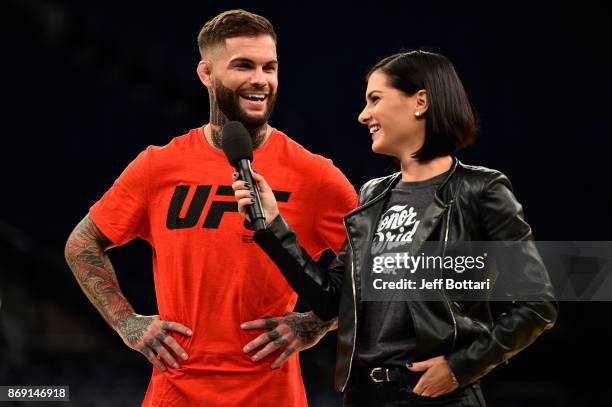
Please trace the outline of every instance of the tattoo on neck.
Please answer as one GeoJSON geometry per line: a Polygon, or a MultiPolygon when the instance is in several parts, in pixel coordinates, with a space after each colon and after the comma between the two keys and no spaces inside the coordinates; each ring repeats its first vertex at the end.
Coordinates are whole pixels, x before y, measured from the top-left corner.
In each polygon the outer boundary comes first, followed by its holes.
{"type": "Polygon", "coordinates": [[[212,94],[209,94],[210,118],[210,123],[211,139],[214,147],[218,149],[222,149],[222,142],[221,131],[223,127],[227,122],[225,115],[221,111],[217,103],[212,94]]]}
{"type": "MultiPolygon", "coordinates": [[[[222,130],[224,125],[229,121],[220,109],[216,101],[212,95],[209,95],[210,111],[210,121],[211,140],[215,148],[222,150],[222,130]]],[[[249,129],[253,145],[253,149],[260,147],[266,139],[268,127],[267,123],[264,124],[254,129],[249,129]]]]}

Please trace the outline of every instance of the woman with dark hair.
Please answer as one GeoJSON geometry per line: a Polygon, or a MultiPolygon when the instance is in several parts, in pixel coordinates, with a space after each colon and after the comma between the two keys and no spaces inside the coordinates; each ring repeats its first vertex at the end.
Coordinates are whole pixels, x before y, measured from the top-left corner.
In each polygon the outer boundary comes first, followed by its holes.
{"type": "MultiPolygon", "coordinates": [[[[545,330],[552,327],[556,319],[557,309],[548,275],[535,246],[530,227],[524,220],[522,208],[513,195],[508,178],[498,171],[482,167],[464,165],[454,156],[457,151],[473,143],[477,130],[477,122],[462,84],[449,60],[441,55],[420,50],[390,56],[377,63],[367,75],[366,105],[358,118],[371,132],[373,152],[394,157],[401,163],[401,172],[371,180],[360,188],[359,207],[345,216],[347,239],[341,252],[326,271],[321,271],[299,245],[297,237],[280,214],[271,189],[261,174],[255,174],[266,215],[267,229],[255,233],[255,241],[275,262],[289,283],[321,319],[338,318],[338,348],[335,380],[337,389],[344,392],[344,406],[454,405],[484,406],[479,379],[529,345],[545,330]],[[493,304],[486,298],[469,301],[465,297],[439,287],[433,290],[433,300],[398,300],[391,295],[373,302],[367,295],[369,281],[373,273],[395,274],[397,270],[383,261],[413,247],[421,247],[425,241],[438,242],[439,254],[445,255],[450,242],[496,241],[521,243],[511,263],[487,265],[485,273],[492,280],[514,280],[529,298],[507,293],[508,301],[493,304]]],[[[234,177],[233,187],[240,211],[246,217],[246,207],[252,203],[250,186],[234,177]]]]}

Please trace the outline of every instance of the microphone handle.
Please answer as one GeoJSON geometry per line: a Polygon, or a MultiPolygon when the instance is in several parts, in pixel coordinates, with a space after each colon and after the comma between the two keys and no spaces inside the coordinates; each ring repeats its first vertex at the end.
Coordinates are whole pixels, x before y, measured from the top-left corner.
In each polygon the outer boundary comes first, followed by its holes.
{"type": "Polygon", "coordinates": [[[254,226],[256,231],[266,229],[265,218],[264,213],[256,183],[253,179],[251,165],[250,161],[246,159],[243,159],[238,161],[236,169],[242,180],[250,184],[255,195],[254,197],[255,203],[247,208],[248,213],[252,223],[254,226]]]}

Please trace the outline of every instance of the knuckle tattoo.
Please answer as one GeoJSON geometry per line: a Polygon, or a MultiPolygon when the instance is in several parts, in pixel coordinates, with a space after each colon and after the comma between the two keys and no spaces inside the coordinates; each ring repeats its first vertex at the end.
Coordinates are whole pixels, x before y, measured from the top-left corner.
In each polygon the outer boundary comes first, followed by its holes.
{"type": "Polygon", "coordinates": [[[272,330],[267,333],[268,338],[271,340],[272,340],[276,339],[280,337],[280,333],[276,330],[272,330]]]}
{"type": "Polygon", "coordinates": [[[279,338],[274,341],[274,343],[276,346],[280,346],[284,345],[288,343],[288,340],[284,338],[279,338]]]}
{"type": "Polygon", "coordinates": [[[266,327],[275,328],[278,326],[279,322],[274,318],[269,318],[265,319],[265,325],[266,327]]]}

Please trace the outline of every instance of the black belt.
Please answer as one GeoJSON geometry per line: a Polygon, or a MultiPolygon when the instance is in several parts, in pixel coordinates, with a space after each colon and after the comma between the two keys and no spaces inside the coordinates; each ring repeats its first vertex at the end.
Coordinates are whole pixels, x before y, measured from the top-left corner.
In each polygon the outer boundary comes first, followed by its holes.
{"type": "Polygon", "coordinates": [[[412,388],[416,385],[421,375],[421,372],[412,372],[405,367],[393,366],[354,366],[351,376],[353,376],[355,380],[362,382],[364,381],[372,383],[395,383],[401,386],[408,385],[412,388]]]}

